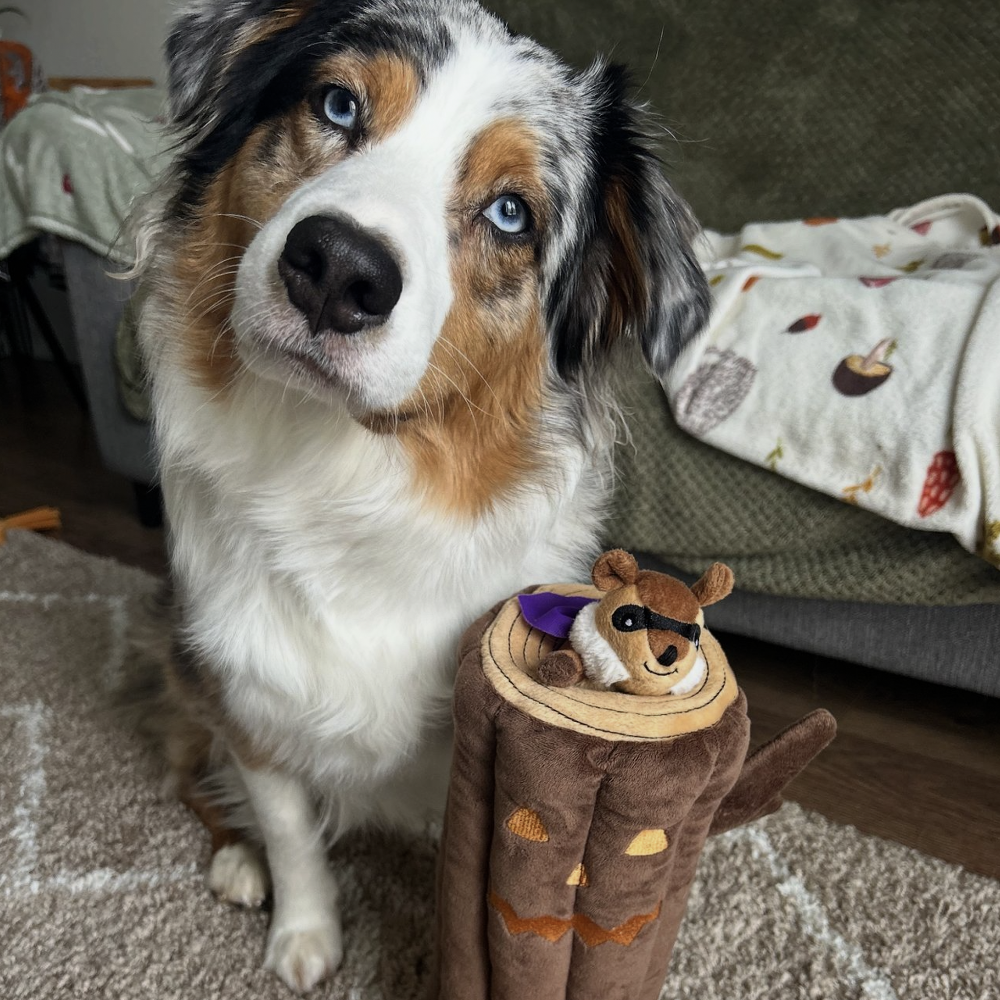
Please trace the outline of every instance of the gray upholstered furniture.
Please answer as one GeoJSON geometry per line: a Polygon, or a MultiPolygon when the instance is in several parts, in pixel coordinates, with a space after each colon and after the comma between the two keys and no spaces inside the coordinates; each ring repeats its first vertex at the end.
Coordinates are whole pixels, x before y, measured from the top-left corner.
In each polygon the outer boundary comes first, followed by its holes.
{"type": "Polygon", "coordinates": [[[76,341],[83,371],[92,420],[102,458],[106,466],[137,484],[148,486],[156,482],[156,467],[152,451],[149,425],[134,418],[126,408],[119,393],[115,357],[116,333],[124,310],[134,291],[132,282],[111,276],[116,266],[79,243],[62,240],[61,244],[76,341]]]}

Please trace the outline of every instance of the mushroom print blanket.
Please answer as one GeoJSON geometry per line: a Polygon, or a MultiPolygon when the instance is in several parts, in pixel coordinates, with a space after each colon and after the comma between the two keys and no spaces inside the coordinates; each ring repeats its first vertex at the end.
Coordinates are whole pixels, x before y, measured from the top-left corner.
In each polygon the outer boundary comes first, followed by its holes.
{"type": "Polygon", "coordinates": [[[750,224],[734,237],[706,232],[700,251],[713,293],[713,312],[707,328],[686,349],[664,386],[676,420],[686,431],[727,452],[910,527],[953,533],[963,545],[1000,568],[1000,269],[1000,215],[971,195],[948,195],[879,217],[857,219],[813,218],[789,222],[750,224]]]}

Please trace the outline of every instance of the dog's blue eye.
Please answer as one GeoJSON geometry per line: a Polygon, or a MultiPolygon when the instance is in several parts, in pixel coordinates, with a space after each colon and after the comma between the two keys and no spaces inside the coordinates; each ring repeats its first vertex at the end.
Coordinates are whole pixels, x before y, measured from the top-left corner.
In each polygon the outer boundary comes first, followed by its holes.
{"type": "Polygon", "coordinates": [[[517,195],[505,194],[492,203],[483,213],[488,220],[499,230],[504,233],[514,235],[525,232],[530,226],[530,213],[527,206],[517,195]]]}
{"type": "Polygon", "coordinates": [[[325,92],[323,104],[323,113],[330,122],[346,131],[353,131],[358,123],[359,113],[359,103],[356,96],[343,87],[333,86],[325,92]]]}

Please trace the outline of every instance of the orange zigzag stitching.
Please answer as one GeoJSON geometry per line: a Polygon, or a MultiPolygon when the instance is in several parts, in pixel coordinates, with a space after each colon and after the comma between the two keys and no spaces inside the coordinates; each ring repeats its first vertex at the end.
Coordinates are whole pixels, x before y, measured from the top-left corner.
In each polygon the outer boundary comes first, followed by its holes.
{"type": "Polygon", "coordinates": [[[643,927],[657,919],[661,912],[662,904],[658,904],[655,910],[648,914],[635,916],[619,926],[608,930],[600,926],[584,914],[576,914],[568,920],[552,916],[548,917],[521,918],[507,901],[491,890],[489,897],[490,905],[501,915],[508,930],[512,934],[533,933],[554,944],[572,928],[589,948],[611,941],[626,947],[631,945],[643,927]]]}

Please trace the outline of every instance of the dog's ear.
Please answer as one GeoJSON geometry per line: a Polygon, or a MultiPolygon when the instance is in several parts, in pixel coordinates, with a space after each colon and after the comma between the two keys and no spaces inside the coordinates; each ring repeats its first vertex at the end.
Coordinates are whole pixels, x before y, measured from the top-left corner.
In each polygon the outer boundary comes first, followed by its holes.
{"type": "Polygon", "coordinates": [[[171,117],[175,123],[183,125],[189,122],[194,111],[208,93],[216,79],[239,24],[251,14],[252,0],[194,0],[180,10],[172,23],[165,49],[168,71],[168,92],[171,117]]]}
{"type": "Polygon", "coordinates": [[[607,592],[636,582],[639,574],[639,568],[634,556],[620,548],[603,553],[595,563],[592,572],[592,579],[595,586],[599,589],[607,592]]]}
{"type": "Polygon", "coordinates": [[[707,321],[710,300],[707,283],[691,244],[699,230],[689,209],[668,184],[642,124],[643,110],[628,97],[628,73],[622,66],[597,64],[580,78],[586,99],[595,110],[592,125],[593,171],[590,191],[583,207],[582,238],[551,288],[547,303],[557,369],[564,378],[572,378],[580,368],[626,336],[635,336],[653,373],[663,378],[684,345],[707,321]]]}

